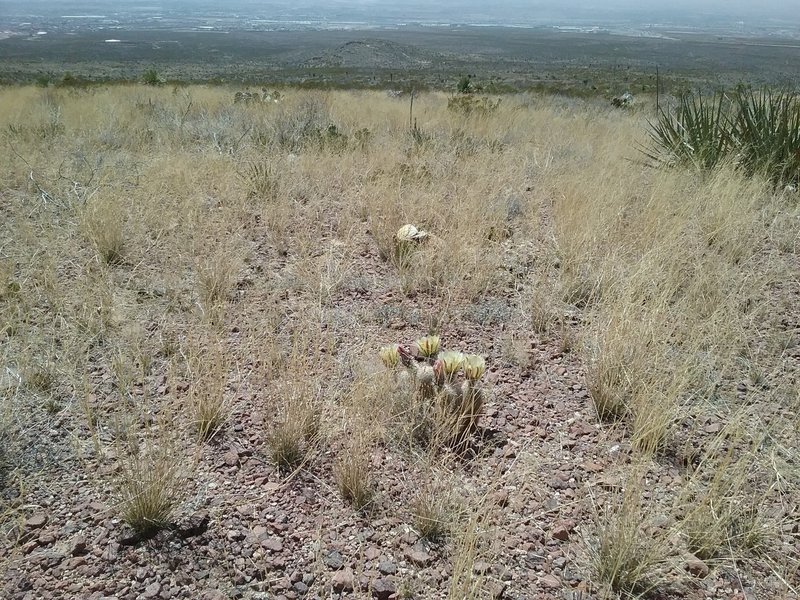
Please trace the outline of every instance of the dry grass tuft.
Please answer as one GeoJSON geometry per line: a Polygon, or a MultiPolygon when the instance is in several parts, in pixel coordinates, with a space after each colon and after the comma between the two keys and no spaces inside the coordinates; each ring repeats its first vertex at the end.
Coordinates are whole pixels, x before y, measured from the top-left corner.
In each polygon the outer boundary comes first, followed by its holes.
{"type": "Polygon", "coordinates": [[[126,216],[121,202],[115,198],[108,196],[91,199],[83,209],[82,220],[82,227],[87,238],[94,248],[98,257],[103,263],[113,266],[122,264],[126,260],[127,246],[125,227],[126,216]]]}
{"type": "Polygon", "coordinates": [[[337,486],[343,498],[357,510],[362,511],[367,509],[373,502],[377,491],[370,467],[370,457],[369,446],[363,441],[353,441],[341,450],[334,466],[334,475],[337,486]]]}
{"type": "Polygon", "coordinates": [[[290,473],[300,466],[304,461],[306,457],[305,439],[302,428],[294,420],[288,420],[274,426],[267,439],[269,450],[273,461],[281,472],[290,473]]]}
{"type": "Polygon", "coordinates": [[[225,305],[229,301],[241,269],[242,261],[241,253],[235,247],[222,245],[208,252],[202,252],[197,263],[197,287],[199,298],[199,304],[205,318],[213,325],[221,325],[225,314],[225,305]]]}
{"type": "MultiPolygon", "coordinates": [[[[689,551],[703,560],[721,557],[736,559],[747,553],[758,552],[769,547],[767,540],[779,529],[779,524],[769,521],[759,508],[767,501],[768,488],[758,492],[757,479],[765,476],[754,461],[754,455],[746,451],[741,454],[733,450],[733,440],[746,445],[745,434],[734,425],[725,430],[711,446],[684,490],[684,518],[679,525],[689,551]]],[[[751,442],[755,448],[764,441],[756,440],[751,442]]]]}
{"type": "Polygon", "coordinates": [[[453,499],[450,490],[441,485],[432,484],[422,488],[412,501],[410,508],[414,526],[421,537],[433,541],[439,541],[448,536],[452,530],[454,524],[455,510],[453,499]]]}
{"type": "Polygon", "coordinates": [[[228,377],[228,365],[220,341],[208,341],[190,358],[194,379],[191,390],[191,403],[194,419],[194,426],[201,440],[209,441],[222,430],[229,417],[230,408],[225,396],[228,377]]]}
{"type": "Polygon", "coordinates": [[[593,570],[598,582],[608,587],[613,593],[637,597],[651,591],[659,582],[656,576],[666,556],[667,548],[666,541],[657,533],[653,535],[645,533],[648,522],[647,511],[643,506],[640,489],[635,485],[608,500],[597,517],[593,539],[589,544],[593,570]]]}
{"type": "Polygon", "coordinates": [[[272,459],[282,473],[288,474],[300,467],[306,462],[320,441],[321,431],[321,408],[307,382],[300,381],[285,386],[284,409],[268,435],[267,442],[272,459]]]}
{"type": "Polygon", "coordinates": [[[139,450],[135,453],[127,453],[120,461],[120,471],[117,482],[117,489],[121,506],[121,517],[139,536],[146,537],[171,524],[173,515],[183,496],[184,472],[181,456],[171,448],[162,446],[139,450]]]}
{"type": "Polygon", "coordinates": [[[491,523],[492,515],[483,498],[473,498],[467,501],[467,510],[462,514],[452,531],[453,544],[451,557],[452,571],[447,596],[448,600],[467,599],[471,600],[486,597],[487,592],[487,573],[474,569],[479,561],[492,562],[493,556],[491,523]]]}

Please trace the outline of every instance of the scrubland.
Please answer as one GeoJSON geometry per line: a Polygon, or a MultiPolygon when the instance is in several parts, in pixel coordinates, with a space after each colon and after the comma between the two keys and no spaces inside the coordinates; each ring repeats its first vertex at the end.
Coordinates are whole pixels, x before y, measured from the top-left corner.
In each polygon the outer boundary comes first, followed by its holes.
{"type": "Polygon", "coordinates": [[[651,105],[620,111],[600,102],[517,95],[485,110],[449,110],[446,94],[391,98],[379,92],[282,92],[280,102],[233,103],[234,89],[203,87],[118,86],[80,90],[20,87],[0,89],[0,460],[3,596],[10,598],[110,597],[219,598],[315,597],[436,598],[797,598],[800,578],[798,246],[800,225],[799,195],[724,164],[709,172],[651,168],[642,163],[651,105]],[[453,446],[429,427],[428,400],[382,365],[379,348],[438,334],[442,348],[480,354],[486,361],[483,410],[469,440],[453,446]],[[407,252],[398,252],[394,234],[406,223],[430,233],[407,252]]]}

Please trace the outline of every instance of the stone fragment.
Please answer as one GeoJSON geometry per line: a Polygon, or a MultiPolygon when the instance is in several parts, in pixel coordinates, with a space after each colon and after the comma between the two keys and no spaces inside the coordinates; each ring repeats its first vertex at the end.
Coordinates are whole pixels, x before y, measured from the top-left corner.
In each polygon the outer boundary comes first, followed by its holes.
{"type": "Polygon", "coordinates": [[[354,576],[353,572],[349,567],[338,571],[334,574],[331,581],[333,589],[336,593],[348,592],[352,592],[354,588],[354,576]]]}
{"type": "Polygon", "coordinates": [[[397,570],[396,566],[393,562],[389,561],[381,561],[378,565],[378,571],[384,575],[392,575],[396,574],[397,570]]]}
{"type": "Polygon", "coordinates": [[[397,592],[395,584],[390,580],[385,578],[374,580],[371,586],[371,595],[378,600],[389,600],[391,596],[397,592]]]}
{"type": "Polygon", "coordinates": [[[686,559],[685,568],[692,576],[703,579],[709,574],[709,567],[705,562],[694,556],[692,556],[686,559]]]}
{"type": "Polygon", "coordinates": [[[416,545],[407,550],[405,554],[407,559],[415,565],[424,567],[429,565],[433,562],[433,558],[424,548],[419,545],[416,545]]]}
{"type": "Polygon", "coordinates": [[[72,556],[80,556],[86,554],[87,550],[87,541],[85,535],[76,535],[71,541],[69,547],[69,554],[72,556]]]}
{"type": "Polygon", "coordinates": [[[44,526],[47,522],[47,515],[43,513],[39,513],[27,519],[25,523],[25,529],[30,530],[38,529],[44,526]]]}
{"type": "Polygon", "coordinates": [[[342,556],[340,552],[336,550],[333,550],[327,554],[324,559],[325,564],[329,568],[333,570],[337,570],[341,569],[344,565],[344,561],[342,556]]]}
{"type": "Polygon", "coordinates": [[[539,584],[544,587],[551,589],[557,589],[561,587],[561,582],[557,576],[549,574],[542,576],[539,580],[539,584]]]}

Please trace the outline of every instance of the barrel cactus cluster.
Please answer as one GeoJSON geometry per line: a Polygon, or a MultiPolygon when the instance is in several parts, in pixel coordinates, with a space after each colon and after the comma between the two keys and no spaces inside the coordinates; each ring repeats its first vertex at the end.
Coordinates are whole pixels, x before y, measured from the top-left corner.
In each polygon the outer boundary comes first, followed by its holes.
{"type": "Polygon", "coordinates": [[[426,429],[426,437],[435,437],[449,444],[462,444],[475,429],[483,406],[485,394],[481,379],[487,369],[484,358],[476,354],[467,354],[457,351],[440,349],[440,336],[430,335],[416,340],[412,345],[397,344],[381,348],[379,354],[384,365],[394,373],[395,382],[406,391],[410,391],[414,400],[414,416],[426,429]]]}

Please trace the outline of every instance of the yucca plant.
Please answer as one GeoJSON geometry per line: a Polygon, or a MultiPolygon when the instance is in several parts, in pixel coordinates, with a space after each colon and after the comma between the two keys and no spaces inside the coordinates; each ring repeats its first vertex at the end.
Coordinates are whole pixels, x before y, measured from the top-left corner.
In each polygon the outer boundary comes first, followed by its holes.
{"type": "Polygon", "coordinates": [[[731,132],[735,139],[738,153],[738,163],[749,175],[760,174],[764,176],[777,186],[796,184],[800,181],[800,99],[795,92],[763,89],[757,92],[750,89],[738,91],[735,96],[736,112],[730,123],[731,132]]]}
{"type": "Polygon", "coordinates": [[[656,122],[650,122],[650,136],[652,145],[651,149],[642,149],[643,154],[655,165],[682,166],[690,166],[704,170],[712,169],[721,163],[730,154],[734,144],[728,115],[731,102],[726,94],[719,92],[708,98],[698,94],[685,94],[680,97],[678,105],[674,110],[661,109],[656,122]]]}
{"type": "Polygon", "coordinates": [[[687,166],[710,171],[725,160],[731,160],[749,176],[760,175],[769,180],[774,186],[797,185],[800,180],[800,97],[793,91],[753,90],[749,88],[739,88],[730,95],[720,92],[709,98],[696,94],[683,94],[674,110],[661,110],[655,123],[650,123],[651,146],[641,150],[652,166],[687,166]]]}

